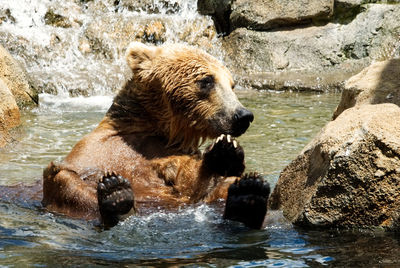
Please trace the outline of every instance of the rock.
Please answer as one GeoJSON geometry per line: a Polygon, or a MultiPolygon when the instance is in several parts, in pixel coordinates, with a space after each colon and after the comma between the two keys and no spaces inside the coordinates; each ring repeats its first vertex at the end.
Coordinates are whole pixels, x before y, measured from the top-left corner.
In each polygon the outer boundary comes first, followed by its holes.
{"type": "Polygon", "coordinates": [[[356,75],[347,80],[342,95],[341,100],[333,116],[334,119],[340,115],[345,110],[351,107],[366,104],[393,103],[400,106],[400,59],[391,59],[391,60],[380,62],[375,62],[356,75]]]}
{"type": "Polygon", "coordinates": [[[140,25],[137,31],[138,31],[136,38],[138,38],[142,39],[142,41],[150,43],[158,44],[162,44],[165,40],[165,36],[166,30],[164,24],[160,21],[155,20],[157,21],[152,21],[147,24],[143,25],[140,25]]]}
{"type": "Polygon", "coordinates": [[[131,41],[138,41],[147,42],[155,44],[160,44],[164,42],[166,38],[166,29],[164,25],[164,22],[156,18],[143,18],[136,20],[132,20],[131,18],[127,18],[122,14],[116,14],[112,17],[104,17],[100,20],[89,24],[85,31],[86,40],[84,39],[79,42],[82,44],[88,43],[90,48],[82,48],[101,55],[107,58],[112,59],[115,54],[112,50],[116,50],[119,52],[116,56],[121,56],[131,41]]]}
{"type": "Polygon", "coordinates": [[[334,0],[299,0],[301,1],[283,0],[257,1],[235,0],[232,4],[232,11],[230,18],[233,29],[243,27],[255,30],[267,30],[278,27],[306,23],[316,19],[327,19],[333,15],[334,0]]]}
{"type": "Polygon", "coordinates": [[[53,10],[49,9],[46,13],[44,17],[45,22],[47,25],[51,25],[56,27],[69,28],[71,27],[71,23],[70,23],[69,19],[61,15],[55,13],[53,10]]]}
{"type": "Polygon", "coordinates": [[[357,6],[358,6],[365,3],[367,1],[361,0],[335,0],[334,2],[335,6],[338,6],[350,8],[357,6]]]}
{"type": "Polygon", "coordinates": [[[0,148],[7,144],[10,140],[9,129],[18,126],[20,123],[20,114],[19,109],[13,95],[5,83],[0,78],[0,100],[1,98],[0,107],[0,148]]]}
{"type": "Polygon", "coordinates": [[[338,92],[342,91],[344,82],[343,81],[353,74],[356,74],[358,69],[352,69],[353,66],[349,65],[350,66],[343,66],[342,70],[335,69],[325,70],[322,72],[316,72],[312,70],[292,71],[286,71],[266,72],[258,74],[241,76],[236,79],[241,86],[249,89],[266,90],[264,89],[280,91],[282,90],[301,91],[330,92],[338,92]]]}
{"type": "Polygon", "coordinates": [[[17,103],[20,108],[27,105],[37,104],[38,100],[38,96],[36,92],[29,86],[27,78],[25,73],[21,66],[17,63],[9,53],[0,44],[0,77],[11,91],[14,96],[17,103]]]}
{"type": "Polygon", "coordinates": [[[341,23],[344,24],[351,22],[359,13],[363,12],[365,8],[361,5],[365,4],[363,0],[335,0],[334,5],[334,14],[332,18],[332,21],[336,21],[341,23]]]}
{"type": "Polygon", "coordinates": [[[180,30],[176,32],[166,30],[176,26],[177,22],[173,16],[166,16],[162,18],[155,16],[145,16],[132,21],[132,17],[127,17],[122,14],[113,14],[112,18],[104,16],[101,20],[90,23],[85,30],[85,37],[87,41],[81,39],[80,44],[81,51],[87,50],[103,56],[108,59],[112,59],[114,55],[122,57],[123,53],[130,42],[135,41],[157,44],[162,44],[167,40],[177,42],[186,42],[191,45],[195,45],[200,46],[204,49],[211,49],[213,45],[210,41],[215,37],[216,33],[214,27],[207,26],[208,22],[207,18],[200,18],[195,20],[191,23],[179,23],[180,30]],[[88,41],[89,49],[86,46],[88,41]],[[118,54],[113,52],[118,50],[118,54]]]}
{"type": "Polygon", "coordinates": [[[0,9],[0,25],[4,22],[8,22],[15,23],[15,19],[12,15],[10,9],[6,8],[8,9],[0,9]]]}
{"type": "Polygon", "coordinates": [[[294,224],[302,226],[327,227],[383,227],[389,229],[398,228],[400,212],[400,127],[398,123],[400,119],[400,108],[393,104],[378,104],[357,106],[346,110],[335,120],[328,123],[321,131],[303,150],[298,157],[283,170],[271,196],[269,206],[273,209],[282,209],[285,217],[294,224]]]}
{"type": "Polygon", "coordinates": [[[198,0],[197,4],[197,8],[200,14],[204,15],[208,15],[212,16],[217,32],[227,36],[231,31],[230,19],[231,9],[232,0],[198,0]]]}
{"type": "MultiPolygon", "coordinates": [[[[256,76],[261,80],[268,80],[272,77],[279,77],[288,73],[299,73],[298,80],[308,80],[307,75],[311,73],[318,74],[320,80],[333,80],[323,78],[332,74],[342,73],[338,77],[338,81],[334,81],[335,87],[370,64],[374,60],[381,60],[391,57],[395,49],[399,47],[400,37],[400,5],[387,5],[376,4],[365,6],[366,10],[357,16],[349,24],[331,23],[321,26],[297,27],[282,29],[278,31],[254,31],[243,28],[239,28],[223,39],[223,46],[226,52],[225,60],[232,71],[244,79],[251,80],[252,76],[256,76]],[[302,78],[303,72],[307,76],[302,78]]],[[[297,84],[296,79],[287,82],[287,84],[297,84]]],[[[267,82],[265,89],[270,89],[267,82]]]]}
{"type": "Polygon", "coordinates": [[[19,125],[20,123],[20,115],[18,106],[13,95],[7,86],[3,81],[4,80],[0,79],[0,100],[1,98],[0,107],[0,125],[2,129],[10,129],[19,125]]]}

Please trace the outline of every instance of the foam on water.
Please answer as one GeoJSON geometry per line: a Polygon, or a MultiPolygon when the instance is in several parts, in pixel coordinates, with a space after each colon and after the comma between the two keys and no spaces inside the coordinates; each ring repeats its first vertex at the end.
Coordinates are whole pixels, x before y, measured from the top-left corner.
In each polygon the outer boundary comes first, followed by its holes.
{"type": "Polygon", "coordinates": [[[65,94],[54,95],[45,93],[41,93],[43,94],[39,94],[39,110],[42,112],[46,111],[50,111],[58,113],[69,112],[89,111],[94,112],[105,112],[111,106],[113,98],[112,96],[97,96],[83,97],[85,96],[70,97],[65,94]]]}

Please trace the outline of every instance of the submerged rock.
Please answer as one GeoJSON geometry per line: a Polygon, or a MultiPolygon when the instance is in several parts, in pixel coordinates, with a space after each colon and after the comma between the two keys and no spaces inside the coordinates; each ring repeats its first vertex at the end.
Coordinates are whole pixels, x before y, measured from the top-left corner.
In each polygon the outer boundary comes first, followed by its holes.
{"type": "Polygon", "coordinates": [[[298,157],[283,170],[270,199],[270,208],[275,209],[282,209],[285,217],[294,224],[303,226],[326,227],[383,227],[389,229],[399,228],[400,204],[400,126],[396,122],[400,122],[400,108],[393,104],[378,104],[357,106],[346,110],[335,120],[327,124],[321,131],[303,150],[298,157]]]}
{"type": "Polygon", "coordinates": [[[38,97],[37,93],[29,86],[27,78],[25,72],[22,68],[7,51],[0,44],[0,77],[7,86],[11,91],[19,107],[30,105],[37,103],[38,97]]]}
{"type": "Polygon", "coordinates": [[[351,107],[366,104],[393,103],[400,106],[400,59],[392,59],[390,60],[381,62],[377,62],[372,64],[361,72],[347,80],[343,91],[341,100],[333,116],[334,119],[340,115],[345,110],[351,107]]]}

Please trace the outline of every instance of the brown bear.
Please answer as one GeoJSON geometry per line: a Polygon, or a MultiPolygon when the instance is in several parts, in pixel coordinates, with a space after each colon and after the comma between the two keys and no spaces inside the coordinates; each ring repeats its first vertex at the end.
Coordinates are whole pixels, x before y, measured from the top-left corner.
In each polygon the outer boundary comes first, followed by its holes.
{"type": "Polygon", "coordinates": [[[225,210],[225,218],[243,222],[249,227],[260,228],[265,217],[269,186],[258,174],[245,175],[238,181],[244,170],[244,153],[242,148],[234,138],[244,133],[253,120],[253,114],[242,105],[233,91],[234,83],[230,72],[217,60],[208,54],[198,49],[183,45],[150,46],[134,41],[127,50],[127,62],[133,74],[114,99],[104,118],[94,130],[77,143],[62,163],[52,163],[44,170],[43,181],[43,205],[51,211],[88,219],[99,217],[105,226],[112,226],[125,217],[147,208],[172,208],[184,204],[200,202],[212,202],[222,198],[227,199],[225,210]],[[199,145],[208,138],[216,138],[215,142],[204,151],[203,155],[199,150],[199,145]]]}

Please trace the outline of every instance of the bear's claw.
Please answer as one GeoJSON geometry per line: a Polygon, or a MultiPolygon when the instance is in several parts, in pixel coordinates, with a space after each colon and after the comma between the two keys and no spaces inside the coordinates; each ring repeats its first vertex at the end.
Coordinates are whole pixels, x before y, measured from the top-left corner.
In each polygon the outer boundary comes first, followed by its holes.
{"type": "Polygon", "coordinates": [[[243,149],[239,144],[236,139],[229,135],[223,134],[217,138],[214,143],[205,150],[204,157],[204,163],[208,169],[222,176],[240,176],[243,172],[245,168],[244,161],[244,153],[243,149]]]}
{"type": "Polygon", "coordinates": [[[270,191],[269,183],[264,181],[260,174],[253,173],[243,175],[241,179],[236,181],[230,185],[226,202],[224,217],[226,219],[237,221],[244,223],[248,228],[261,229],[267,210],[267,204],[270,191]]]}
{"type": "Polygon", "coordinates": [[[102,222],[106,227],[111,227],[115,225],[122,219],[134,213],[135,212],[134,201],[134,196],[131,187],[130,182],[126,179],[121,176],[118,176],[113,173],[104,176],[98,184],[97,190],[98,196],[98,201],[102,222]]]}

